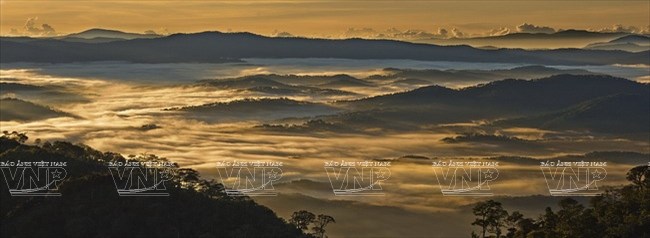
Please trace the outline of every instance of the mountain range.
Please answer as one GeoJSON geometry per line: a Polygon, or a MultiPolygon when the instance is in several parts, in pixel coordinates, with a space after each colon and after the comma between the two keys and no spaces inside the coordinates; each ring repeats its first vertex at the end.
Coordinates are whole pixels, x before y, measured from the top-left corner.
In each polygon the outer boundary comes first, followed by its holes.
{"type": "Polygon", "coordinates": [[[529,79],[542,78],[560,74],[570,74],[577,75],[598,74],[586,70],[576,69],[559,69],[537,65],[525,66],[508,69],[484,70],[475,70],[471,69],[465,70],[459,70],[451,69],[447,70],[427,69],[407,69],[387,68],[383,70],[384,74],[370,76],[366,80],[380,83],[393,80],[399,80],[394,83],[418,85],[434,85],[446,86],[465,85],[465,86],[511,78],[524,79],[529,79]]]}
{"type": "Polygon", "coordinates": [[[300,101],[284,98],[261,98],[259,99],[248,99],[236,100],[229,102],[219,102],[200,105],[175,108],[168,108],[164,111],[180,113],[189,118],[211,122],[235,122],[245,120],[270,120],[291,117],[306,117],[319,115],[334,114],[341,110],[325,104],[300,101]]]}
{"type": "Polygon", "coordinates": [[[623,32],[596,32],[584,30],[572,30],[564,30],[553,33],[526,33],[520,32],[507,34],[505,35],[467,38],[433,39],[426,39],[418,40],[417,42],[438,44],[445,45],[470,45],[476,47],[514,48],[533,49],[537,49],[580,48],[584,47],[592,43],[609,41],[617,38],[635,34],[623,32]]]}
{"type": "Polygon", "coordinates": [[[586,46],[585,49],[604,50],[619,50],[633,52],[639,52],[646,51],[650,49],[650,37],[641,35],[630,35],[622,37],[606,42],[593,43],[586,46]]]}
{"type": "Polygon", "coordinates": [[[346,82],[355,83],[360,80],[346,75],[332,76],[302,76],[288,75],[284,76],[280,75],[253,75],[235,78],[208,80],[202,80],[197,83],[198,87],[235,90],[264,93],[270,95],[293,96],[352,96],[357,93],[335,89],[342,85],[344,86],[346,82]],[[299,82],[302,78],[306,82],[299,82]],[[318,81],[321,83],[313,83],[318,81]]]}
{"type": "Polygon", "coordinates": [[[650,85],[615,77],[602,75],[558,75],[534,80],[524,80],[508,79],[460,89],[454,89],[438,86],[428,86],[409,91],[349,101],[340,101],[335,103],[338,107],[346,108],[347,112],[334,115],[315,117],[328,123],[333,123],[360,128],[372,128],[405,129],[437,124],[479,121],[495,121],[494,126],[523,126],[546,129],[573,129],[607,133],[649,133],[647,121],[650,116],[648,109],[650,98],[650,85]],[[513,121],[508,118],[519,118],[513,121]]]}
{"type": "Polygon", "coordinates": [[[358,59],[403,59],[435,61],[482,62],[500,63],[520,63],[566,65],[639,64],[650,64],[650,51],[634,53],[628,52],[573,49],[539,50],[506,49],[492,50],[479,49],[468,46],[444,46],[404,42],[391,40],[347,39],[340,40],[291,37],[269,37],[248,33],[203,32],[188,34],[176,34],[148,39],[144,38],[96,43],[74,42],[51,38],[0,37],[0,49],[3,53],[0,57],[1,63],[18,62],[48,62],[53,63],[103,61],[122,61],[152,63],[177,62],[209,62],[214,63],[239,61],[246,58],[335,58],[358,59]]]}
{"type": "Polygon", "coordinates": [[[650,132],[650,99],[647,95],[629,94],[616,94],[587,101],[557,112],[500,121],[494,124],[502,126],[519,127],[530,127],[551,130],[588,130],[601,133],[622,133],[650,132]]]}

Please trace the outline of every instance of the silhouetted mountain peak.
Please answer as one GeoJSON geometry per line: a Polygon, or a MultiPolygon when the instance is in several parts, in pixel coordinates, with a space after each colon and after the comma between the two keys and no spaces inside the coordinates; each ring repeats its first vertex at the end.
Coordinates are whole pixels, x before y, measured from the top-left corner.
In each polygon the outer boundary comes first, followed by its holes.
{"type": "Polygon", "coordinates": [[[125,39],[127,40],[131,39],[144,38],[156,38],[162,36],[155,34],[149,34],[131,33],[115,30],[106,29],[98,28],[93,28],[80,32],[67,35],[66,38],[80,38],[84,39],[105,38],[125,39]]]}
{"type": "Polygon", "coordinates": [[[437,85],[431,85],[433,86],[428,86],[416,89],[412,91],[415,94],[439,94],[437,95],[444,94],[451,94],[457,92],[456,90],[437,85]]]}
{"type": "Polygon", "coordinates": [[[93,28],[89,29],[75,34],[125,34],[125,32],[116,30],[105,29],[99,28],[93,28]]]}

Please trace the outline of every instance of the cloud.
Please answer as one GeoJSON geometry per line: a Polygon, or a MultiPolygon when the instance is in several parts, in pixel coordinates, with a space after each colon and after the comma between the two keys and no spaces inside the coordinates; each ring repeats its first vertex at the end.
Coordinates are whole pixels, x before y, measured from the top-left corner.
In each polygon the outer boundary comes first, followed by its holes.
{"type": "Polygon", "coordinates": [[[438,31],[438,36],[439,34],[442,38],[446,38],[448,34],[448,31],[447,30],[443,28],[439,28],[438,31]]]}
{"type": "MultiPolygon", "coordinates": [[[[371,28],[348,28],[343,34],[344,39],[345,38],[378,38],[379,34],[378,32],[371,28]]],[[[392,28],[388,30],[395,29],[393,28],[392,28]]]]}
{"type": "Polygon", "coordinates": [[[503,28],[494,29],[488,32],[486,35],[491,36],[497,36],[506,35],[510,33],[510,29],[505,27],[501,27],[503,28]]]}
{"type": "Polygon", "coordinates": [[[609,32],[607,33],[616,32],[628,33],[645,34],[649,34],[650,32],[650,26],[646,26],[646,28],[644,29],[633,26],[626,26],[619,24],[617,24],[610,27],[606,27],[595,31],[602,32],[609,32]]]}
{"type": "Polygon", "coordinates": [[[456,38],[462,38],[466,35],[465,34],[456,28],[453,28],[451,34],[452,32],[452,36],[456,38]]]}
{"type": "MultiPolygon", "coordinates": [[[[359,161],[363,160],[395,158],[408,154],[450,158],[517,154],[529,156],[548,156],[559,152],[574,154],[594,149],[607,150],[626,148],[645,151],[647,143],[607,138],[588,140],[560,136],[539,143],[540,149],[522,153],[516,148],[473,143],[445,144],[439,140],[450,135],[446,128],[438,130],[427,128],[420,131],[393,132],[380,136],[358,134],[300,134],[264,133],[253,129],[249,123],[233,124],[209,124],[187,120],[159,111],[164,107],[190,105],[225,100],[240,96],[240,92],[216,90],[201,91],[186,87],[163,84],[144,87],[130,80],[118,80],[125,72],[115,72],[116,65],[128,73],[139,72],[138,78],[148,75],[152,78],[159,78],[162,70],[176,70],[186,77],[173,76],[175,80],[186,78],[195,79],[205,78],[197,71],[206,71],[205,77],[214,77],[221,66],[201,65],[202,69],[185,66],[151,65],[114,64],[108,66],[78,64],[79,69],[87,72],[88,68],[101,67],[105,73],[100,70],[87,76],[71,73],[71,65],[56,66],[30,71],[3,71],[2,76],[20,79],[21,83],[56,86],[65,85],[70,91],[88,94],[92,102],[66,106],[67,111],[79,112],[85,118],[57,118],[29,123],[3,122],[2,126],[8,130],[28,131],[30,137],[46,140],[63,139],[86,143],[98,149],[130,154],[150,153],[166,157],[182,165],[199,169],[206,178],[218,178],[215,162],[226,160],[270,160],[283,162],[286,178],[306,178],[314,182],[278,185],[279,196],[267,199],[265,204],[285,218],[298,208],[332,215],[342,222],[331,228],[332,235],[355,232],[369,236],[413,236],[439,231],[441,236],[457,236],[443,231],[465,233],[464,229],[472,220],[471,213],[464,211],[456,212],[455,208],[473,202],[473,198],[441,197],[429,161],[415,162],[400,160],[393,163],[391,180],[386,182],[386,196],[374,201],[370,198],[356,201],[334,200],[327,175],[323,169],[323,162],[342,159],[359,161]],[[375,226],[346,222],[359,220],[365,217],[373,217],[375,226]],[[154,123],[162,128],[146,131],[138,130],[142,125],[154,123]],[[94,75],[102,75],[106,80],[90,79],[94,75]]],[[[527,167],[532,160],[500,158],[504,173],[494,188],[497,194],[523,195],[545,193],[543,176],[532,176],[527,167]]],[[[612,184],[620,184],[629,165],[619,165],[607,170],[612,184]]],[[[524,138],[520,134],[548,133],[536,130],[516,128],[502,134],[524,138]]],[[[537,203],[527,208],[543,208],[545,203],[537,203]]],[[[163,76],[172,78],[172,71],[164,71],[163,76]]],[[[233,70],[231,66],[224,66],[223,70],[233,70]]],[[[175,81],[181,85],[185,81],[175,81]]]]}
{"type": "Polygon", "coordinates": [[[537,26],[532,24],[524,23],[516,27],[518,32],[525,33],[540,33],[549,34],[554,33],[557,31],[555,29],[550,27],[544,26],[537,26]]]}
{"type": "Polygon", "coordinates": [[[425,30],[413,29],[402,30],[395,28],[390,28],[383,31],[378,31],[372,28],[349,28],[340,36],[343,38],[359,38],[382,39],[411,40],[427,39],[438,38],[448,38],[448,32],[445,28],[441,28],[436,32],[430,32],[425,30]]]}
{"type": "Polygon", "coordinates": [[[274,32],[272,34],[273,37],[294,37],[296,36],[290,33],[285,31],[279,32],[278,30],[274,30],[274,32]]]}
{"type": "MultiPolygon", "coordinates": [[[[404,40],[408,41],[415,40],[443,39],[454,38],[463,38],[506,35],[517,32],[522,33],[536,33],[551,34],[562,30],[562,29],[525,23],[516,26],[514,29],[507,27],[496,27],[487,31],[475,33],[467,32],[455,27],[445,28],[440,28],[436,31],[431,31],[415,29],[410,29],[402,30],[395,28],[389,28],[383,31],[367,27],[355,28],[349,28],[339,36],[342,38],[355,38],[378,39],[387,39],[404,40]]],[[[650,34],[650,25],[645,28],[641,27],[617,25],[600,29],[588,29],[592,31],[603,32],[621,32],[641,34],[650,34]]]]}
{"type": "MultiPolygon", "coordinates": [[[[471,34],[463,31],[457,28],[452,28],[449,30],[446,28],[440,28],[436,31],[430,31],[415,29],[400,30],[396,28],[390,28],[383,31],[379,31],[372,28],[349,28],[340,36],[343,38],[359,38],[382,39],[411,40],[445,39],[452,38],[462,38],[486,36],[497,36],[511,34],[513,31],[506,27],[500,27],[488,31],[484,33],[477,33],[471,34]]],[[[528,31],[531,31],[528,28],[534,28],[543,30],[547,27],[539,27],[527,24],[523,24],[521,27],[527,28],[528,31]]],[[[551,27],[551,32],[556,32],[551,27]]]]}
{"type": "Polygon", "coordinates": [[[406,31],[395,33],[392,38],[405,39],[421,39],[432,38],[436,38],[439,36],[436,34],[420,30],[406,30],[406,31]]]}
{"type": "Polygon", "coordinates": [[[24,32],[26,35],[35,36],[57,36],[56,32],[54,28],[48,24],[44,23],[40,26],[37,25],[36,22],[38,19],[38,17],[32,17],[34,18],[29,18],[24,25],[23,28],[26,31],[24,32]]]}

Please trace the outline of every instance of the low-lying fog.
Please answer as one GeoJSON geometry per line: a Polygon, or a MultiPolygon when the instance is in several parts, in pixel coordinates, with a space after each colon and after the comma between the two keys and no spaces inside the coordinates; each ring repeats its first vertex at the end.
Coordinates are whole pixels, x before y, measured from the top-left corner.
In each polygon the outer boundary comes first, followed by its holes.
{"type": "MultiPolygon", "coordinates": [[[[0,121],[1,130],[27,132],[30,139],[65,140],[86,144],[98,150],[119,152],[125,155],[147,153],[159,155],[184,166],[198,169],[204,177],[217,178],[216,162],[227,160],[267,160],[284,162],[282,184],[275,185],[280,196],[256,199],[286,218],[293,211],[302,209],[333,215],[338,222],[327,229],[334,236],[351,234],[373,236],[394,234],[402,236],[428,234],[446,236],[469,236],[471,214],[464,206],[483,198],[442,196],[430,162],[440,160],[505,156],[523,156],[543,159],[566,155],[579,155],[595,151],[624,151],[650,153],[650,142],[614,136],[597,136],[580,133],[557,132],[530,128],[501,128],[494,133],[524,139],[527,143],[446,143],[442,140],[472,130],[486,131],[481,122],[465,122],[415,130],[380,130],[364,133],[325,131],[286,132],[263,130],[259,124],[278,122],[268,120],[275,111],[266,111],[259,116],[238,120],[214,121],[188,116],[218,107],[221,113],[255,113],[256,108],[247,106],[209,105],[198,112],[183,107],[253,98],[281,98],[314,103],[313,116],[323,113],[335,113],[339,106],[329,104],[334,100],[353,99],[413,89],[423,85],[371,79],[373,75],[385,76],[391,74],[384,68],[454,70],[504,70],[526,65],[412,61],[405,60],[278,59],[247,59],[246,62],[231,64],[132,64],[116,62],[73,64],[2,64],[0,72],[0,82],[38,86],[35,90],[4,90],[2,97],[13,97],[73,115],[38,120],[0,121]],[[353,161],[376,160],[391,160],[390,178],[382,185],[385,197],[334,197],[324,166],[324,161],[353,161]],[[346,74],[362,80],[371,86],[336,85],[326,89],[319,83],[281,88],[291,93],[245,90],[231,85],[205,86],[199,80],[234,78],[257,74],[328,75],[346,74]],[[408,155],[426,156],[432,160],[399,158],[408,155]]],[[[548,188],[538,165],[525,161],[508,160],[500,162],[499,180],[490,185],[495,196],[517,196],[530,205],[516,207],[516,202],[504,205],[535,214],[556,202],[552,198],[542,199],[530,195],[548,195],[548,188]]],[[[560,66],[564,70],[584,70],[642,81],[650,74],[649,67],[609,66],[569,67],[560,66]]],[[[609,161],[605,186],[624,184],[624,173],[634,165],[609,161]]],[[[454,88],[495,81],[490,78],[478,78],[465,82],[439,81],[441,85],[454,88]]],[[[313,115],[295,115],[282,111],[289,117],[301,117],[313,115]]],[[[294,105],[290,102],[281,109],[290,110],[294,105]]],[[[222,114],[201,114],[205,117],[218,117],[222,114]]]]}

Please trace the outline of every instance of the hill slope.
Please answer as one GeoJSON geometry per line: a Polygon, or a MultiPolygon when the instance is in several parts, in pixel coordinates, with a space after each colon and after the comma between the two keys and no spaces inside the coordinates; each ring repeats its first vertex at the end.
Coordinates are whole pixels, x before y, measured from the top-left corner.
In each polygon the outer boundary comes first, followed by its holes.
{"type": "Polygon", "coordinates": [[[456,90],[438,86],[428,86],[405,92],[379,96],[353,101],[339,102],[341,104],[356,108],[371,108],[377,105],[384,107],[415,107],[431,105],[466,106],[488,106],[493,109],[502,108],[513,110],[539,111],[544,110],[557,110],[587,100],[610,95],[623,93],[643,95],[650,92],[650,86],[622,78],[600,75],[557,75],[533,80],[524,80],[508,79],[456,90]]]}
{"type": "Polygon", "coordinates": [[[290,117],[301,117],[332,114],[337,113],[340,109],[323,104],[292,100],[285,98],[262,98],[260,99],[245,99],[228,102],[219,102],[187,107],[165,109],[166,111],[182,113],[186,117],[207,121],[232,122],[246,120],[271,120],[290,117]]]}
{"type": "MultiPolygon", "coordinates": [[[[82,145],[75,145],[65,142],[45,143],[42,147],[24,145],[4,137],[0,137],[0,161],[47,161],[66,162],[66,180],[59,184],[60,197],[13,197],[9,195],[6,182],[0,183],[0,195],[2,199],[0,210],[0,233],[4,237],[243,237],[308,237],[276,216],[274,212],[248,199],[232,199],[224,194],[222,185],[200,179],[196,171],[175,167],[171,174],[172,178],[164,184],[170,197],[118,197],[113,179],[106,166],[108,162],[127,162],[120,154],[108,152],[104,153],[82,145]]],[[[138,161],[165,161],[154,156],[149,156],[138,161]]]]}
{"type": "MultiPolygon", "coordinates": [[[[596,131],[625,133],[629,132],[650,133],[642,115],[648,114],[648,108],[643,106],[650,98],[650,85],[609,76],[593,75],[559,75],[535,80],[519,80],[509,79],[456,90],[438,86],[429,86],[405,92],[373,97],[351,101],[341,101],[336,104],[352,112],[319,118],[326,122],[362,128],[370,127],[389,128],[409,128],[440,124],[527,117],[568,110],[578,104],[585,103],[589,104],[591,100],[618,95],[637,95],[633,98],[620,96],[607,101],[608,105],[590,106],[590,114],[583,114],[581,119],[577,117],[566,118],[567,123],[574,125],[590,118],[594,119],[593,127],[600,127],[596,131]],[[626,123],[627,130],[619,130],[618,123],[626,123]],[[625,109],[625,114],[618,111],[625,109]]],[[[570,125],[561,129],[571,129],[570,125]]],[[[577,126],[573,129],[579,129],[584,127],[577,126]]]]}
{"type": "Polygon", "coordinates": [[[48,107],[36,104],[18,99],[12,98],[4,98],[0,100],[0,121],[33,121],[57,117],[62,117],[66,116],[70,117],[74,117],[74,115],[56,110],[48,107]]]}
{"type": "Polygon", "coordinates": [[[498,125],[520,127],[531,127],[554,130],[588,130],[593,132],[608,133],[629,133],[650,132],[650,97],[641,95],[618,94],[595,99],[584,102],[558,112],[540,115],[501,121],[496,123],[498,125]]]}

